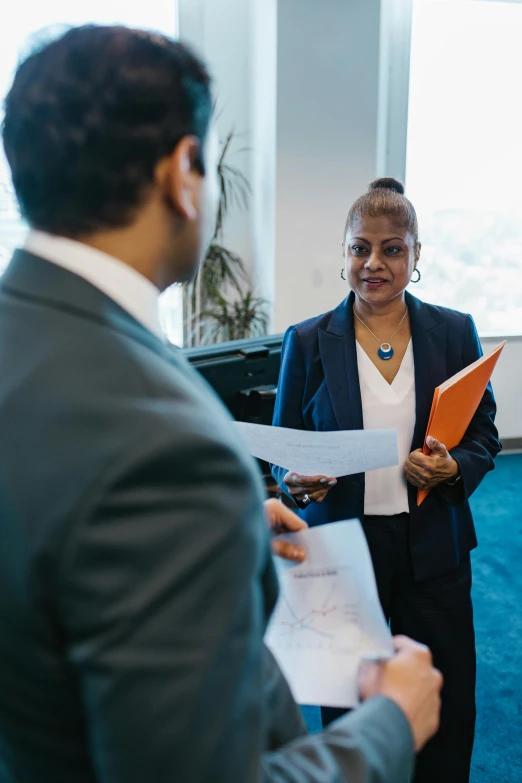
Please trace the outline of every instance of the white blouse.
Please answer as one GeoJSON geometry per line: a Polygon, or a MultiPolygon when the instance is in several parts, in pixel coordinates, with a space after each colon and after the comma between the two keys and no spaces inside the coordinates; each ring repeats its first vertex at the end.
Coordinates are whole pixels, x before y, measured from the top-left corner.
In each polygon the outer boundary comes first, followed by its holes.
{"type": "Polygon", "coordinates": [[[398,372],[391,385],[386,381],[360,345],[356,343],[364,429],[393,429],[397,431],[398,444],[399,466],[391,467],[367,472],[365,476],[365,515],[378,515],[389,516],[409,511],[407,484],[404,474],[404,465],[410,453],[416,418],[415,382],[413,349],[411,339],[398,372]]]}

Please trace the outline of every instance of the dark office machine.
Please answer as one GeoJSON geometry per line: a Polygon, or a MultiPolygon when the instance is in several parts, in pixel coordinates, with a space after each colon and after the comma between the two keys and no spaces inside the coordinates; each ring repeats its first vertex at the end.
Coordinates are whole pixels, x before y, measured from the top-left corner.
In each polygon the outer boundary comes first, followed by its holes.
{"type": "MultiPolygon", "coordinates": [[[[214,389],[236,420],[271,425],[279,374],[281,349],[283,334],[234,341],[204,347],[190,348],[184,350],[186,357],[214,389]]],[[[270,470],[267,462],[259,461],[269,489],[272,484],[270,470]]]]}
{"type": "Polygon", "coordinates": [[[274,335],[234,341],[207,346],[185,349],[184,354],[190,362],[211,385],[237,420],[266,424],[271,424],[275,395],[279,376],[282,335],[274,335]]]}

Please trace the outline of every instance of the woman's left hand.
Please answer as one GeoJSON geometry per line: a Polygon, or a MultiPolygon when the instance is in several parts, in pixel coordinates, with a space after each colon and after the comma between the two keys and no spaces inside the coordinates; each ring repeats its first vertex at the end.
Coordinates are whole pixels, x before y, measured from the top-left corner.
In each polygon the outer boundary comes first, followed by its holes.
{"type": "Polygon", "coordinates": [[[420,449],[411,453],[405,465],[405,474],[409,483],[422,490],[431,489],[439,484],[456,478],[459,472],[458,464],[451,456],[445,446],[432,437],[428,437],[426,442],[431,451],[430,455],[425,455],[420,449]]]}

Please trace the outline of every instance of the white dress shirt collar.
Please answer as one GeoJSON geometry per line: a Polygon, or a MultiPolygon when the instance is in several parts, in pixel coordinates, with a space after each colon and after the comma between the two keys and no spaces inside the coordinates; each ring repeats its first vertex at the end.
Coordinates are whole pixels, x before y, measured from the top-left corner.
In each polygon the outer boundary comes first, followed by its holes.
{"type": "Polygon", "coordinates": [[[74,240],[49,234],[41,231],[31,230],[24,244],[25,250],[65,269],[83,278],[104,293],[160,339],[165,340],[165,336],[160,323],[158,302],[160,291],[147,279],[137,271],[112,256],[74,240]]]}

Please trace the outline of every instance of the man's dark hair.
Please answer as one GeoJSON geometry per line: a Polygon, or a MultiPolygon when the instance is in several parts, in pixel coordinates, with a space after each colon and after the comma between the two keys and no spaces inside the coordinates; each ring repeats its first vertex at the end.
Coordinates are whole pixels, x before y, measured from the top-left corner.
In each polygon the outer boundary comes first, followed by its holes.
{"type": "Polygon", "coordinates": [[[91,25],[68,30],[63,36],[30,55],[19,67],[5,102],[3,141],[22,215],[32,227],[72,238],[104,229],[122,227],[130,223],[153,181],[154,168],[160,159],[171,153],[184,136],[193,135],[200,140],[200,155],[195,164],[200,172],[205,173],[202,149],[209,127],[212,110],[210,78],[204,65],[183,45],[162,36],[128,28],[91,25]]]}

